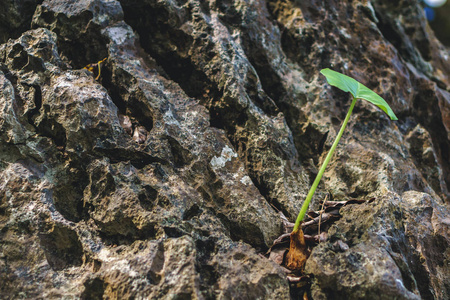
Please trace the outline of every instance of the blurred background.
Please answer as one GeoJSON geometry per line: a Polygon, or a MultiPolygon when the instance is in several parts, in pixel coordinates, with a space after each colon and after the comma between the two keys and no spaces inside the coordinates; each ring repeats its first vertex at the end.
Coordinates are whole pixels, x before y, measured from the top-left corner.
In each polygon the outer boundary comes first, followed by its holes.
{"type": "Polygon", "coordinates": [[[442,43],[448,47],[450,47],[450,0],[424,0],[425,6],[425,10],[428,21],[436,36],[442,43]]]}

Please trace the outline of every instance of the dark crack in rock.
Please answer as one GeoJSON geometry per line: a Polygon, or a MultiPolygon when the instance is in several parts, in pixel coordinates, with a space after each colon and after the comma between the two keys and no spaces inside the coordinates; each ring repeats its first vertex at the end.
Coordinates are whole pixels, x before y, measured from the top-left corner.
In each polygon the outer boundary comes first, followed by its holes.
{"type": "Polygon", "coordinates": [[[23,33],[31,28],[31,19],[36,8],[43,0],[6,0],[2,2],[2,9],[0,13],[0,43],[6,43],[10,38],[14,39],[19,37],[23,33]]]}

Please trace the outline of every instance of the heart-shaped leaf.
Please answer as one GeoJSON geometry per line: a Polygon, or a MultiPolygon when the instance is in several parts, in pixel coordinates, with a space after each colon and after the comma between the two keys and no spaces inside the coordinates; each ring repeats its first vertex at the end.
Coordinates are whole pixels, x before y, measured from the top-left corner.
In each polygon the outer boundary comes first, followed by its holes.
{"type": "Polygon", "coordinates": [[[334,86],[346,92],[350,92],[354,98],[363,99],[375,105],[381,109],[393,120],[398,120],[396,116],[393,111],[384,99],[374,92],[365,86],[354,79],[350,77],[327,68],[322,70],[319,72],[326,77],[327,81],[330,85],[334,86]]]}

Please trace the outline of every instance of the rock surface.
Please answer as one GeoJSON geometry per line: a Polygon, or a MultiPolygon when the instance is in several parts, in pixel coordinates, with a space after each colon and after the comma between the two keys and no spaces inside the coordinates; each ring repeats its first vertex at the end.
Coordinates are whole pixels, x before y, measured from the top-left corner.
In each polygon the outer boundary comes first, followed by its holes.
{"type": "Polygon", "coordinates": [[[400,119],[395,122],[367,103],[360,100],[313,201],[314,207],[327,192],[337,199],[376,197],[373,202],[341,209],[342,218],[329,231],[329,240],[315,247],[305,267],[312,281],[310,296],[314,299],[450,299],[450,211],[450,62],[448,49],[441,45],[430,30],[417,1],[354,1],[350,3],[306,1],[197,1],[114,0],[46,1],[9,1],[0,25],[0,294],[6,299],[35,298],[129,299],[287,299],[291,297],[285,271],[262,254],[283,231],[279,210],[293,222],[320,164],[331,145],[349,106],[349,96],[327,85],[318,71],[326,66],[353,76],[384,97],[400,119]],[[82,67],[95,63],[92,72],[82,67]]]}

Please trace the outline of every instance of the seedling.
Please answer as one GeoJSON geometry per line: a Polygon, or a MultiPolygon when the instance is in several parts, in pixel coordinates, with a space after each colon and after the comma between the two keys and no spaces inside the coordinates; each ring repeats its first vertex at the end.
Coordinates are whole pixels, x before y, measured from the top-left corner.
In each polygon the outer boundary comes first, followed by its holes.
{"type": "Polygon", "coordinates": [[[287,256],[287,265],[292,269],[301,269],[308,255],[303,238],[303,233],[299,229],[309,206],[311,200],[327,166],[341,138],[349,120],[357,99],[363,99],[375,105],[385,112],[392,120],[397,120],[396,116],[384,99],[368,88],[354,79],[345,75],[327,68],[321,70],[320,73],[325,76],[328,83],[346,92],[350,92],[353,97],[349,110],[343,122],[339,132],[318,173],[301,208],[295,223],[291,236],[290,249],[287,256]]]}

